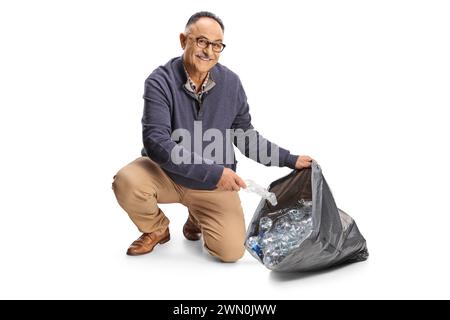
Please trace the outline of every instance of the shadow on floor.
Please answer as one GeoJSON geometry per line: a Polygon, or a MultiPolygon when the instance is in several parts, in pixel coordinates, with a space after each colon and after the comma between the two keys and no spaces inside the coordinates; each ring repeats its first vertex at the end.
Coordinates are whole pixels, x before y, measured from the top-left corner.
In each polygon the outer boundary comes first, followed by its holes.
{"type": "Polygon", "coordinates": [[[183,242],[183,246],[188,253],[193,255],[194,256],[207,260],[207,261],[216,262],[219,260],[209,254],[203,246],[204,246],[202,239],[197,241],[192,241],[185,239],[183,239],[182,244],[183,242]]]}
{"type": "Polygon", "coordinates": [[[320,270],[303,272],[284,272],[270,271],[270,280],[276,282],[284,282],[304,279],[325,274],[333,272],[341,269],[345,267],[349,267],[352,265],[360,264],[355,262],[346,262],[341,264],[320,270]]]}
{"type": "Polygon", "coordinates": [[[198,256],[202,255],[203,253],[203,244],[202,240],[196,241],[191,241],[184,239],[182,241],[184,249],[187,251],[198,256]]]}

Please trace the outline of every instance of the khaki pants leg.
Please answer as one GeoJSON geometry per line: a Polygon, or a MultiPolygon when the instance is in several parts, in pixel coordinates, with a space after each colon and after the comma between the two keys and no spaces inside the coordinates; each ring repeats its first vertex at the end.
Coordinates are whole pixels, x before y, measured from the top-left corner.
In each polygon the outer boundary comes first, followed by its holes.
{"type": "Polygon", "coordinates": [[[186,191],[183,198],[183,204],[188,207],[189,213],[201,227],[206,250],[212,255],[225,262],[233,262],[239,260],[244,254],[245,249],[244,245],[245,239],[245,224],[243,211],[238,193],[234,191],[224,191],[214,190],[210,191],[204,190],[196,190],[185,188],[186,191]]]}
{"type": "Polygon", "coordinates": [[[133,222],[142,233],[148,233],[165,230],[169,224],[169,220],[157,205],[157,203],[181,203],[181,187],[175,184],[164,172],[157,164],[147,157],[140,157],[135,160],[124,167],[114,176],[113,189],[119,204],[126,211],[133,222]]]}
{"type": "Polygon", "coordinates": [[[147,157],[140,157],[124,167],[114,176],[113,189],[119,204],[128,214],[131,219],[141,232],[146,233],[164,230],[169,224],[169,220],[159,208],[156,203],[180,203],[186,206],[192,219],[201,226],[205,248],[212,255],[225,262],[235,262],[244,255],[245,224],[243,211],[238,193],[233,191],[205,190],[197,190],[186,188],[173,182],[159,166],[147,157]]]}

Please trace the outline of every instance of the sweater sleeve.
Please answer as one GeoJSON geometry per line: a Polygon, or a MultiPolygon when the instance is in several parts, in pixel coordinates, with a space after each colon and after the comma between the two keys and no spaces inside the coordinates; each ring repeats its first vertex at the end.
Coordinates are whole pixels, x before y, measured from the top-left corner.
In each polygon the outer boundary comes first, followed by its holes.
{"type": "Polygon", "coordinates": [[[181,145],[172,140],[171,136],[172,132],[170,110],[169,102],[163,90],[156,80],[148,78],[145,85],[144,102],[144,108],[142,120],[142,126],[143,142],[146,154],[163,168],[168,171],[200,182],[205,184],[205,189],[214,189],[221,177],[224,167],[215,163],[211,160],[203,158],[199,155],[186,149],[181,145]],[[173,161],[173,154],[179,155],[186,161],[173,161]]]}
{"type": "Polygon", "coordinates": [[[232,127],[233,131],[233,143],[245,156],[257,162],[267,166],[271,166],[288,167],[295,170],[295,165],[298,155],[293,155],[289,151],[266,139],[255,129],[251,123],[251,116],[249,110],[249,106],[245,92],[240,81],[239,80],[238,93],[238,113],[234,120],[232,127]]]}

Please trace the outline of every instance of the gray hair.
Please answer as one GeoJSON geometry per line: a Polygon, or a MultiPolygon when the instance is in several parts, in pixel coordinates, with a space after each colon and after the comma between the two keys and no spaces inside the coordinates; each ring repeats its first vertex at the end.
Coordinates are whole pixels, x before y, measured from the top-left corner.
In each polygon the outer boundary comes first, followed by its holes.
{"type": "Polygon", "coordinates": [[[187,23],[185,28],[187,29],[201,18],[205,17],[210,18],[216,21],[220,26],[223,32],[224,32],[224,25],[222,21],[219,17],[212,13],[207,11],[201,11],[192,15],[189,19],[187,23]]]}

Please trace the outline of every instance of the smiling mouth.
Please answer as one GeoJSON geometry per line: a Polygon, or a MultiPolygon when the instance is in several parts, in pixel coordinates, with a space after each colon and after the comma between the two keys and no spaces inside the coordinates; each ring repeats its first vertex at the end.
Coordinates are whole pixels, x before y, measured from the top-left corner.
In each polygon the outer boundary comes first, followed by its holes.
{"type": "Polygon", "coordinates": [[[203,61],[208,62],[212,60],[212,59],[200,56],[197,55],[196,57],[203,61]]]}

